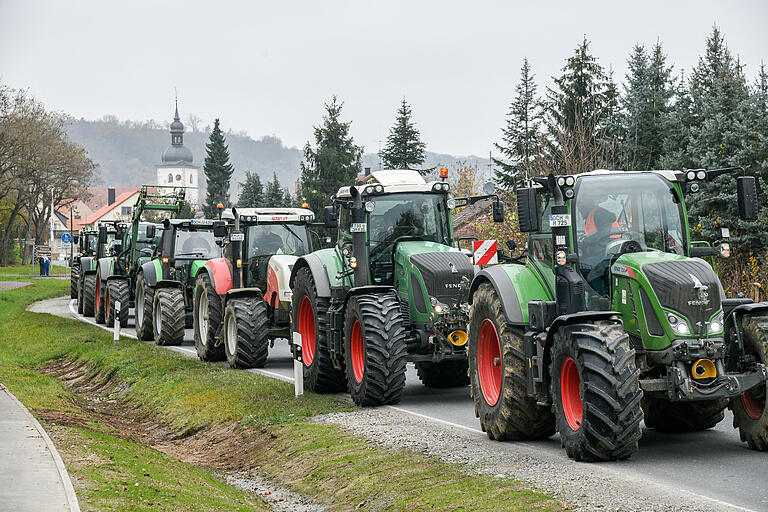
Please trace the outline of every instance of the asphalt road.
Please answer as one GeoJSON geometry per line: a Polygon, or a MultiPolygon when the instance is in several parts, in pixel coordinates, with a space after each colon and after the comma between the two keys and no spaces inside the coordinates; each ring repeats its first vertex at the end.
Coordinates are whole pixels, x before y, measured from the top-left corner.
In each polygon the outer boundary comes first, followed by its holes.
{"type": "MultiPolygon", "coordinates": [[[[738,431],[733,428],[731,412],[726,410],[726,418],[714,428],[703,432],[684,434],[665,434],[646,429],[640,443],[640,450],[626,463],[593,463],[594,470],[636,481],[642,481],[674,489],[694,502],[699,500],[735,510],[768,511],[768,453],[753,451],[740,441],[738,431]]],[[[443,390],[428,389],[421,384],[412,365],[409,364],[405,391],[401,403],[390,408],[406,413],[476,433],[485,437],[474,414],[474,410],[468,387],[443,390]]],[[[263,369],[247,370],[293,382],[293,365],[287,341],[278,340],[270,351],[267,366],[263,369]]],[[[40,304],[32,310],[63,314],[68,310],[70,316],[94,323],[92,318],[86,319],[76,313],[74,301],[57,299],[40,304]]],[[[551,456],[567,458],[557,435],[545,441],[524,443],[529,447],[551,456]]],[[[184,345],[168,348],[196,358],[192,329],[186,329],[184,345]]],[[[121,333],[135,336],[132,309],[128,325],[121,333]]]]}

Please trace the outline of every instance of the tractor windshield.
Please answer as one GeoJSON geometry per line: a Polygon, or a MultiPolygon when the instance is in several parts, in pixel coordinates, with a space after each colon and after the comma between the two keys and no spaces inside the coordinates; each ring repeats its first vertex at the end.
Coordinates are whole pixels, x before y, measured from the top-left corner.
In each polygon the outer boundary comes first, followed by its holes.
{"type": "Polygon", "coordinates": [[[656,251],[684,254],[685,239],[680,205],[672,185],[659,175],[651,173],[627,173],[601,176],[584,176],[579,180],[573,212],[579,260],[579,270],[593,291],[602,296],[608,296],[609,268],[612,262],[622,254],[631,252],[656,251]]]}
{"type": "Polygon", "coordinates": [[[85,246],[84,244],[85,251],[85,255],[95,255],[97,251],[98,241],[98,234],[89,234],[85,236],[85,246]]]}
{"type": "Polygon", "coordinates": [[[196,229],[184,226],[178,226],[175,231],[175,246],[174,257],[178,259],[210,259],[220,255],[221,249],[217,246],[211,226],[206,229],[196,229]]]}
{"type": "MultiPolygon", "coordinates": [[[[155,248],[158,244],[164,228],[163,225],[156,225],[155,230],[155,237],[152,239],[147,239],[146,235],[148,224],[142,224],[139,225],[137,238],[134,255],[135,258],[146,257],[151,257],[155,248]]],[[[131,234],[129,231],[127,238],[128,245],[131,241],[131,234]]]]}
{"type": "Polygon", "coordinates": [[[417,193],[397,193],[380,196],[375,196],[369,199],[374,205],[373,210],[369,215],[369,233],[371,274],[377,282],[385,281],[391,272],[392,262],[392,251],[395,243],[400,240],[420,240],[429,241],[450,245],[450,235],[445,197],[441,194],[417,193]]]}
{"type": "Polygon", "coordinates": [[[248,227],[247,239],[248,243],[248,257],[270,256],[276,254],[286,254],[300,256],[308,253],[309,247],[306,229],[303,225],[295,224],[260,224],[248,227]]]}

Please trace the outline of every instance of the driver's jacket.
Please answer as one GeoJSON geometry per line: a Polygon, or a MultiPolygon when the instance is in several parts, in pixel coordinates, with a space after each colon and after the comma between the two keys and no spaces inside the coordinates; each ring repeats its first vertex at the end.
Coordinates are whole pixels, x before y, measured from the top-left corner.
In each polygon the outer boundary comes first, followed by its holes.
{"type": "MultiPolygon", "coordinates": [[[[595,213],[602,207],[596,206],[588,213],[585,225],[585,234],[589,235],[596,232],[597,228],[594,217],[595,213]]],[[[619,228],[618,220],[614,220],[610,228],[619,228]]],[[[611,238],[615,238],[619,235],[611,235],[611,238]]]]}

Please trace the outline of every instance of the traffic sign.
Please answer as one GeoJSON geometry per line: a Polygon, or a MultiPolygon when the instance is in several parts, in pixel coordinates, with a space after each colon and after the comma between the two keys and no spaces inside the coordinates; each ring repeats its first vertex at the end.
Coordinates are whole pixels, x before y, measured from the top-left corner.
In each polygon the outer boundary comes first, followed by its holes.
{"type": "Polygon", "coordinates": [[[51,247],[46,245],[37,245],[39,246],[35,246],[34,251],[36,257],[45,256],[46,256],[50,257],[52,252],[51,247]]]}
{"type": "Polygon", "coordinates": [[[62,242],[65,243],[70,243],[72,238],[71,239],[71,235],[68,233],[64,233],[62,236],[62,242]]]}
{"type": "Polygon", "coordinates": [[[482,241],[475,240],[473,243],[473,250],[474,256],[473,260],[475,265],[498,264],[498,251],[497,240],[480,240],[482,241]]]}

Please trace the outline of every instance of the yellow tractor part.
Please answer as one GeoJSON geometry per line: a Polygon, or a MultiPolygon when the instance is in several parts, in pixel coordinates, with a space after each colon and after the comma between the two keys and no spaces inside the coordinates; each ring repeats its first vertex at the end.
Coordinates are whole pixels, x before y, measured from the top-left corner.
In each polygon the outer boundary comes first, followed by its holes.
{"type": "Polygon", "coordinates": [[[455,330],[448,335],[448,339],[453,345],[458,347],[463,346],[468,342],[468,336],[466,332],[461,330],[455,330]]]}
{"type": "Polygon", "coordinates": [[[709,359],[699,359],[692,364],[691,369],[691,374],[694,379],[698,380],[714,378],[717,376],[717,371],[714,363],[709,359]]]}

